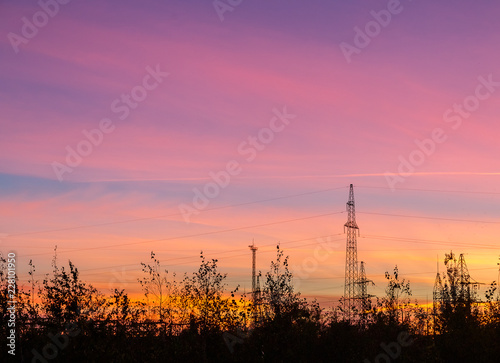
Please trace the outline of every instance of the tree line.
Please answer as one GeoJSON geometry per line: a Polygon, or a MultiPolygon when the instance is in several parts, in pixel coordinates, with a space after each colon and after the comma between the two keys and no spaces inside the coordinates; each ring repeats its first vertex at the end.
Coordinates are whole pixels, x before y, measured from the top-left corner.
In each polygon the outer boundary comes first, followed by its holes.
{"type": "MultiPolygon", "coordinates": [[[[248,295],[239,291],[239,286],[229,289],[226,282],[227,274],[220,272],[217,259],[207,259],[202,251],[198,270],[180,277],[162,268],[160,261],[152,251],[148,262],[142,262],[142,275],[138,280],[144,294],[141,300],[130,299],[126,291],[116,289],[107,295],[81,279],[77,267],[69,260],[67,266],[58,266],[55,252],[51,272],[40,282],[35,279],[35,267],[30,260],[29,280],[22,287],[17,280],[16,327],[17,353],[15,359],[7,353],[8,348],[1,350],[2,361],[53,362],[273,362],[497,362],[500,351],[500,300],[495,280],[485,291],[484,298],[471,294],[463,294],[463,284],[457,283],[458,264],[448,264],[443,277],[444,284],[437,303],[432,306],[421,305],[413,298],[410,282],[400,276],[397,266],[385,274],[386,282],[385,296],[369,298],[353,306],[351,311],[345,311],[343,301],[328,309],[321,308],[317,301],[304,299],[295,289],[287,257],[278,244],[275,257],[265,275],[259,274],[263,287],[256,293],[248,295]]],[[[0,255],[0,290],[1,336],[9,336],[8,320],[10,316],[6,259],[0,255]]]]}

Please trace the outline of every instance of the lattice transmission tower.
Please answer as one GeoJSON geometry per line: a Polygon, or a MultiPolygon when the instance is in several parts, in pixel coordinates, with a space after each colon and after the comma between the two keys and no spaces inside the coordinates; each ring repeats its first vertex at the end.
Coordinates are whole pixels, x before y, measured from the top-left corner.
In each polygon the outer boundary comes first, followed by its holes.
{"type": "Polygon", "coordinates": [[[360,263],[359,279],[358,283],[359,287],[359,296],[361,312],[364,314],[371,308],[371,302],[370,298],[375,295],[368,294],[367,287],[370,282],[374,286],[374,281],[367,279],[365,268],[365,264],[363,260],[360,263]]]}
{"type": "Polygon", "coordinates": [[[443,284],[440,273],[439,272],[439,259],[437,262],[437,272],[434,285],[433,292],[433,305],[434,313],[436,313],[436,310],[439,306],[443,299],[443,284]]]}
{"type": "Polygon", "coordinates": [[[471,301],[471,299],[475,297],[475,290],[477,287],[477,285],[471,286],[471,279],[465,260],[464,255],[460,254],[458,263],[459,279],[459,297],[464,301],[471,301]]]}
{"type": "Polygon", "coordinates": [[[348,217],[347,221],[344,225],[344,233],[347,229],[345,273],[345,278],[343,302],[343,307],[349,321],[350,321],[354,309],[360,310],[359,297],[359,279],[357,253],[357,236],[359,232],[355,217],[355,208],[353,184],[350,184],[349,197],[346,207],[348,213],[348,217]]]}
{"type": "Polygon", "coordinates": [[[457,261],[456,256],[451,250],[450,254],[445,254],[444,264],[445,262],[446,273],[442,281],[442,284],[438,282],[439,274],[437,275],[434,290],[434,305],[447,301],[455,304],[458,303],[462,304],[465,303],[478,303],[477,296],[477,291],[480,285],[485,284],[476,281],[470,276],[465,259],[464,254],[460,254],[457,261]]]}

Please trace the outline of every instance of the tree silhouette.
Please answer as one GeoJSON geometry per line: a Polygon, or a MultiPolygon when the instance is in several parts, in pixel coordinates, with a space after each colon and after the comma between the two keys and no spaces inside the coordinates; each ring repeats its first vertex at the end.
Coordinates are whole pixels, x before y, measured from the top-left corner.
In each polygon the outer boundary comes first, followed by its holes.
{"type": "Polygon", "coordinates": [[[153,302],[158,304],[155,310],[158,314],[160,321],[166,321],[170,324],[174,323],[175,317],[175,304],[179,293],[174,274],[173,281],[169,281],[168,276],[168,272],[166,269],[162,271],[159,260],[156,257],[155,253],[151,251],[150,260],[151,258],[151,264],[146,264],[141,262],[142,270],[147,276],[138,279],[139,282],[147,298],[151,296],[155,299],[153,302]]]}
{"type": "Polygon", "coordinates": [[[230,291],[231,298],[224,296],[226,285],[224,282],[228,274],[221,274],[218,270],[217,264],[218,260],[214,259],[208,262],[202,252],[200,253],[201,263],[199,269],[190,276],[186,276],[184,280],[181,295],[183,296],[182,300],[185,304],[184,308],[190,313],[190,318],[192,323],[194,322],[201,332],[207,332],[215,330],[220,330],[224,328],[235,328],[241,325],[244,317],[243,312],[239,312],[238,303],[234,298],[238,288],[237,286],[234,291],[230,291]]]}
{"type": "MultiPolygon", "coordinates": [[[[30,261],[27,288],[16,280],[16,336],[24,361],[30,361],[34,356],[33,351],[42,352],[59,336],[57,356],[51,355],[50,362],[109,361],[158,361],[243,362],[269,361],[284,362],[332,361],[353,362],[385,360],[381,354],[401,362],[496,362],[500,353],[500,303],[495,280],[487,290],[482,304],[473,294],[464,293],[460,267],[448,254],[443,297],[435,316],[417,303],[410,304],[411,291],[409,281],[401,277],[397,265],[392,273],[386,272],[386,292],[369,311],[365,323],[361,325],[343,320],[338,307],[326,313],[316,301],[309,302],[293,287],[293,276],[288,267],[288,258],[278,244],[275,257],[266,273],[260,301],[261,317],[255,321],[252,300],[243,295],[237,297],[238,287],[229,292],[225,283],[227,275],[219,271],[217,259],[208,260],[201,252],[199,268],[178,283],[169,279],[153,251],[149,264],[142,263],[144,277],[138,281],[154,306],[155,315],[147,314],[148,302],[131,299],[124,290],[114,290],[110,296],[103,295],[95,288],[80,279],[78,269],[68,260],[68,266],[58,267],[56,252],[52,262],[52,274],[48,274],[39,286],[34,275],[34,264],[30,261]],[[401,333],[411,335],[412,345],[395,346],[401,333]],[[76,323],[78,335],[69,337],[65,330],[66,323],[76,323]],[[438,322],[434,331],[428,328],[432,317],[438,322]],[[34,286],[38,286],[38,301],[33,297],[34,286]],[[390,353],[382,347],[392,347],[390,353]]],[[[0,290],[1,334],[7,334],[9,298],[6,260],[0,255],[0,290]]],[[[8,361],[8,353],[4,349],[0,356],[1,361],[8,361]]]]}

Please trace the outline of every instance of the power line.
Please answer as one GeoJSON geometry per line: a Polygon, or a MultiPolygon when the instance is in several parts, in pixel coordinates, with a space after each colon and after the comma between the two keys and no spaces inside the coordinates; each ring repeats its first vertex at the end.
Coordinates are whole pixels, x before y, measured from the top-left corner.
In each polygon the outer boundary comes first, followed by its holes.
{"type": "MultiPolygon", "coordinates": [[[[246,226],[214,231],[195,234],[186,235],[157,239],[135,242],[116,244],[104,246],[92,247],[76,249],[66,250],[57,253],[62,253],[75,252],[79,251],[100,249],[104,247],[116,247],[142,244],[165,241],[197,237],[241,230],[285,223],[293,222],[297,221],[317,218],[339,214],[345,213],[341,211],[337,212],[328,213],[293,219],[248,226],[246,226]]],[[[41,253],[39,254],[25,255],[22,257],[30,257],[42,255],[46,255],[49,253],[41,253]]]]}
{"type": "Polygon", "coordinates": [[[408,238],[393,236],[364,235],[360,238],[370,238],[384,240],[406,242],[411,243],[422,244],[445,245],[449,245],[455,247],[471,247],[483,249],[500,249],[500,245],[482,244],[473,244],[460,242],[450,241],[444,241],[424,239],[408,238]]]}
{"type": "MultiPolygon", "coordinates": [[[[477,223],[492,224],[500,224],[500,222],[496,221],[488,221],[478,220],[462,219],[448,218],[436,217],[432,217],[413,215],[398,214],[390,213],[368,212],[357,211],[358,214],[365,214],[386,216],[390,216],[406,218],[428,219],[431,220],[441,220],[459,222],[477,223]]],[[[32,246],[17,246],[20,247],[27,248],[31,248],[52,249],[52,247],[32,246]]],[[[126,244],[120,244],[118,245],[112,245],[100,247],[100,248],[104,249],[117,246],[122,246],[126,244]]],[[[146,241],[142,242],[130,243],[131,245],[135,244],[159,241],[164,240],[162,239],[160,240],[156,240],[146,241]]],[[[14,236],[24,235],[23,234],[11,235],[14,236]]],[[[31,256],[42,255],[42,254],[31,255],[31,256]]],[[[75,249],[74,251],[78,251],[81,249],[75,249]]],[[[344,213],[343,211],[338,213],[344,213]]],[[[79,226],[74,228],[80,228],[79,226]]],[[[32,233],[38,233],[37,231],[32,233]]],[[[195,234],[190,236],[196,236],[195,234]]],[[[118,223],[123,223],[121,222],[115,222],[118,223]]],[[[143,219],[148,219],[147,217],[143,219]]]]}
{"type": "MultiPolygon", "coordinates": [[[[340,276],[316,277],[301,279],[302,283],[303,282],[311,280],[322,280],[343,279],[344,275],[340,276]]],[[[426,271],[424,272],[404,272],[400,274],[403,277],[417,275],[434,274],[436,271],[426,271]]],[[[473,268],[468,270],[474,271],[489,270],[497,270],[496,266],[491,268],[473,268]]],[[[385,280],[385,274],[372,274],[370,275],[376,278],[380,278],[382,281],[385,280]]],[[[138,264],[130,264],[126,265],[122,265],[107,267],[112,268],[127,266],[138,266],[138,264]]],[[[318,291],[331,289],[333,287],[330,286],[313,290],[314,291],[318,291]]],[[[96,269],[79,270],[79,272],[85,271],[89,271],[106,269],[108,268],[94,268],[96,269]]],[[[85,276],[100,275],[103,273],[101,272],[94,272],[96,273],[85,274],[85,276]]],[[[99,283],[103,283],[103,281],[85,281],[92,284],[99,283]]],[[[230,256],[226,257],[229,258],[243,256],[247,256],[247,254],[239,254],[241,255],[230,256]]],[[[137,281],[121,281],[118,283],[131,283],[137,281]]],[[[132,271],[136,269],[128,269],[126,270],[122,270],[117,272],[128,271],[132,271]]],[[[374,286],[379,289],[384,289],[384,287],[377,285],[374,286]]],[[[183,265],[183,263],[179,264],[171,264],[167,266],[183,265]]],[[[273,250],[269,250],[265,253],[273,252],[273,250]]],[[[37,275],[39,278],[45,275],[37,275]]],[[[333,241],[344,240],[342,239],[338,239],[333,241]]],[[[344,287],[344,285],[339,285],[339,287],[344,287]]],[[[298,242],[296,241],[289,241],[292,242],[298,242]]],[[[265,245],[268,246],[274,246],[272,245],[265,245]]],[[[302,246],[296,246],[301,248],[302,246]]],[[[311,243],[310,245],[316,243],[311,243]]],[[[418,290],[423,290],[423,288],[418,290]]]]}
{"type": "Polygon", "coordinates": [[[388,216],[398,217],[413,218],[421,219],[442,220],[450,221],[467,222],[475,223],[496,224],[500,224],[500,222],[496,221],[483,221],[479,220],[459,219],[450,218],[432,217],[414,215],[394,214],[388,213],[366,212],[359,212],[358,210],[358,213],[363,214],[377,215],[388,216]]]}
{"type": "MultiPolygon", "coordinates": [[[[470,247],[484,249],[500,249],[500,246],[488,244],[469,244],[461,242],[451,241],[445,241],[425,239],[420,239],[395,236],[367,235],[362,235],[361,238],[368,239],[375,239],[420,244],[443,245],[454,247],[470,247]]],[[[189,256],[185,257],[181,257],[168,259],[162,261],[164,262],[180,260],[191,260],[182,263],[170,264],[166,266],[175,266],[184,265],[191,262],[194,262],[200,257],[196,256],[189,256]]],[[[314,239],[318,239],[341,235],[342,233],[325,236],[318,236],[304,239],[282,242],[284,244],[295,243],[314,239]]],[[[207,253],[215,253],[222,254],[235,252],[246,251],[245,247],[238,249],[223,251],[218,251],[214,250],[207,253]]],[[[81,272],[95,270],[105,270],[110,268],[114,268],[134,265],[135,266],[138,264],[133,264],[129,265],[122,265],[84,270],[80,270],[81,272]]],[[[363,251],[377,252],[384,251],[395,251],[393,250],[372,249],[363,251]]],[[[247,255],[242,253],[242,254],[231,256],[226,256],[226,258],[233,258],[247,255]]],[[[317,242],[298,246],[294,246],[294,248],[317,244],[317,242]]],[[[262,245],[261,248],[274,246],[277,244],[273,243],[273,244],[262,245]]],[[[336,242],[344,239],[336,239],[328,242],[336,242]]],[[[78,250],[67,250],[61,252],[72,252],[78,250]]],[[[156,250],[156,252],[170,251],[172,250],[156,250]]],[[[267,253],[271,251],[262,250],[262,253],[267,253]]],[[[178,251],[191,251],[189,250],[175,250],[178,251]]],[[[274,222],[278,224],[282,222],[274,222]]],[[[103,249],[107,247],[99,247],[103,249]]],[[[402,250],[406,251],[409,249],[404,249],[402,250]]]]}
{"type": "MultiPolygon", "coordinates": [[[[199,256],[185,256],[187,257],[169,258],[171,259],[162,260],[162,263],[161,267],[179,266],[188,264],[199,260],[199,256]],[[163,262],[174,261],[184,259],[191,260],[185,262],[170,264],[164,264],[163,262]]],[[[103,271],[88,274],[84,274],[87,276],[101,274],[107,270],[119,268],[122,268],[119,272],[124,271],[133,271],[137,269],[124,269],[122,267],[137,266],[140,270],[141,263],[135,263],[133,264],[129,264],[110,266],[95,268],[81,270],[81,268],[77,271],[82,272],[100,270],[105,270],[103,271]]],[[[315,237],[305,239],[295,240],[291,241],[279,242],[280,245],[283,244],[295,243],[309,240],[330,237],[340,235],[344,233],[342,233],[332,235],[315,237]]],[[[245,251],[246,249],[242,248],[238,249],[226,251],[213,251],[214,254],[216,252],[220,254],[234,252],[245,251]]],[[[304,244],[297,246],[290,247],[288,250],[292,250],[301,247],[318,244],[318,242],[314,242],[312,243],[304,244]]],[[[227,256],[223,257],[226,259],[236,258],[235,257],[247,256],[247,253],[240,254],[227,256]]],[[[262,245],[262,247],[272,247],[276,246],[276,243],[270,244],[262,245]]],[[[270,253],[275,251],[275,249],[270,250],[262,250],[261,253],[270,253]]],[[[326,241],[329,242],[334,242],[344,240],[343,239],[337,239],[326,241]]],[[[39,278],[45,275],[37,275],[39,278]]],[[[114,272],[117,272],[115,269],[114,272]]]]}
{"type": "MultiPolygon", "coordinates": [[[[9,234],[9,237],[13,237],[38,234],[64,231],[96,227],[120,224],[148,220],[182,216],[182,213],[173,213],[165,215],[128,219],[119,221],[107,222],[60,228],[9,234]]],[[[337,187],[289,195],[253,201],[210,208],[205,209],[204,211],[210,211],[224,209],[249,205],[284,199],[302,196],[322,193],[330,191],[344,189],[349,186],[343,186],[341,187],[337,187]]],[[[404,188],[396,188],[399,190],[425,192],[451,193],[468,194],[500,195],[500,192],[482,191],[447,190],[437,189],[426,189],[404,188]]],[[[389,190],[392,188],[386,187],[361,185],[356,187],[362,188],[379,189],[389,190]]],[[[485,223],[496,223],[494,222],[482,222],[485,223]]]]}
{"type": "MultiPolygon", "coordinates": [[[[500,246],[488,244],[470,244],[453,241],[444,241],[424,239],[408,238],[396,236],[364,235],[360,238],[371,239],[394,241],[421,244],[446,245],[454,247],[471,247],[485,249],[498,249],[500,246]]],[[[185,257],[181,257],[164,260],[163,262],[167,261],[182,260],[190,260],[185,262],[173,264],[169,264],[166,266],[172,266],[185,265],[195,261],[200,257],[196,256],[189,256],[185,257]]],[[[340,235],[343,233],[341,233],[325,236],[318,236],[304,239],[282,242],[282,244],[296,243],[308,240],[325,238],[340,235]]],[[[131,264],[127,265],[122,265],[98,268],[92,269],[80,270],[81,272],[95,270],[104,270],[112,268],[131,266],[137,266],[137,264],[131,264]]],[[[211,253],[216,253],[223,254],[235,252],[246,251],[245,248],[223,251],[212,250],[211,253]]],[[[289,249],[294,249],[300,247],[317,244],[317,242],[296,246],[289,249]]],[[[375,252],[380,251],[394,251],[392,250],[371,249],[362,251],[371,251],[375,252]]],[[[232,258],[247,255],[245,254],[238,254],[240,255],[226,256],[226,258],[232,258]]],[[[272,244],[262,245],[261,248],[275,246],[275,243],[272,244]]],[[[72,249],[61,252],[73,252],[78,250],[72,249]]],[[[157,252],[168,251],[173,251],[169,249],[167,250],[156,250],[157,252]]],[[[337,239],[329,242],[335,242],[343,239],[337,239]]],[[[273,252],[264,250],[263,250],[263,253],[273,252]]],[[[177,251],[191,251],[189,250],[174,250],[177,251]]],[[[277,223],[288,222],[286,221],[274,222],[277,223]]],[[[107,247],[98,247],[102,249],[107,247]]],[[[241,227],[244,228],[251,228],[249,227],[241,227]]],[[[402,249],[406,251],[409,249],[402,249]]]]}
{"type": "MultiPolygon", "coordinates": [[[[162,263],[162,266],[166,267],[173,266],[186,265],[187,263],[194,262],[199,260],[199,256],[188,256],[184,257],[180,257],[167,259],[161,262],[165,262],[186,259],[191,261],[173,264],[166,264],[162,263]]],[[[133,266],[140,266],[140,264],[134,263],[135,264],[130,264],[110,266],[97,268],[87,269],[82,270],[80,268],[78,272],[82,272],[98,270],[106,270],[124,267],[133,266]]],[[[315,237],[297,240],[290,241],[280,242],[280,245],[283,244],[295,243],[309,240],[330,237],[340,235],[343,233],[339,233],[332,235],[315,237]]],[[[212,253],[217,253],[219,254],[244,251],[247,249],[242,248],[238,249],[226,251],[212,251],[212,253]]],[[[295,249],[301,247],[317,244],[319,242],[314,242],[312,243],[304,244],[297,246],[290,247],[289,249],[295,249]]],[[[241,254],[229,256],[225,256],[226,259],[243,256],[247,256],[246,252],[245,254],[241,254]]],[[[262,245],[262,247],[269,247],[276,246],[276,243],[270,244],[262,245]]],[[[269,253],[275,251],[274,250],[262,250],[261,253],[269,253]]],[[[344,239],[334,239],[326,242],[334,242],[339,241],[344,239]]],[[[126,271],[131,271],[136,269],[131,269],[129,270],[123,270],[126,271]]],[[[95,274],[102,274],[102,272],[99,272],[95,274]]],[[[58,255],[60,252],[58,250],[58,255]]],[[[70,252],[74,250],[68,251],[70,252]]]]}
{"type": "MultiPolygon", "coordinates": [[[[155,219],[159,219],[177,216],[182,216],[182,213],[175,213],[167,215],[138,218],[124,220],[112,222],[108,222],[76,226],[56,229],[27,232],[10,234],[7,236],[12,237],[45,233],[64,231],[111,225],[126,223],[131,222],[155,219]]],[[[346,186],[331,188],[308,192],[301,193],[278,197],[260,200],[228,205],[223,206],[204,209],[203,211],[211,211],[242,206],[261,203],[295,197],[315,194],[322,193],[330,191],[342,189],[346,188],[346,186]]]]}
{"type": "MultiPolygon", "coordinates": [[[[344,213],[344,211],[340,212],[330,213],[320,215],[316,215],[285,221],[251,226],[231,229],[213,232],[208,232],[197,234],[169,238],[127,243],[103,246],[92,248],[67,250],[62,252],[78,251],[92,249],[101,249],[125,246],[128,245],[135,245],[145,243],[175,239],[194,237],[211,234],[257,227],[282,223],[285,223],[291,221],[295,221],[320,217],[335,214],[344,213]]],[[[436,220],[441,220],[459,222],[479,223],[490,224],[500,224],[498,221],[489,221],[451,218],[433,217],[389,213],[371,212],[363,212],[358,211],[358,213],[364,214],[397,217],[436,220]]],[[[39,246],[19,246],[17,247],[32,248],[43,248],[39,246]]],[[[41,253],[39,254],[30,255],[30,256],[45,255],[49,253],[41,253]]],[[[42,247],[46,249],[50,247],[42,247]]]]}
{"type": "MultiPolygon", "coordinates": [[[[402,188],[399,188],[399,187],[395,189],[398,190],[410,191],[429,192],[447,193],[468,194],[475,194],[496,195],[500,195],[500,192],[484,191],[476,191],[454,190],[431,189],[402,188]]],[[[388,187],[373,186],[359,185],[361,186],[356,185],[357,188],[383,189],[388,190],[392,190],[392,188],[388,187]]]]}

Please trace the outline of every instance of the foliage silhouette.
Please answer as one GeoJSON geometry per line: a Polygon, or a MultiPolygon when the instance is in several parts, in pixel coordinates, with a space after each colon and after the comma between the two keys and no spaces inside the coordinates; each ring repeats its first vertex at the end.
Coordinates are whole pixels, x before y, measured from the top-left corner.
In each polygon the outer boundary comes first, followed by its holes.
{"type": "MultiPolygon", "coordinates": [[[[400,275],[397,267],[390,273],[386,273],[387,285],[384,296],[377,298],[375,303],[355,321],[347,322],[340,305],[324,311],[316,301],[308,301],[293,289],[293,276],[288,267],[288,258],[278,244],[275,259],[266,273],[258,309],[238,289],[228,290],[226,282],[227,275],[219,271],[217,259],[208,260],[201,252],[199,268],[190,275],[186,274],[180,282],[170,278],[153,251],[148,264],[142,263],[144,277],[139,279],[145,299],[131,300],[124,290],[114,290],[107,296],[80,279],[79,271],[70,260],[66,266],[58,266],[56,252],[52,264],[52,274],[47,274],[41,284],[30,273],[27,286],[18,283],[16,324],[19,358],[31,362],[35,351],[43,353],[46,346],[53,343],[52,337],[64,331],[66,324],[71,323],[79,330],[77,335],[69,337],[65,346],[57,349],[57,354],[47,362],[161,362],[166,360],[177,362],[370,362],[385,352],[382,347],[392,346],[398,362],[496,362],[500,352],[500,304],[496,281],[485,291],[483,303],[476,294],[463,293],[463,284],[457,283],[458,264],[449,258],[444,278],[443,300],[435,311],[410,300],[412,294],[409,282],[400,275]],[[394,344],[402,332],[411,336],[412,345],[396,348],[394,344]]],[[[0,333],[7,334],[8,308],[6,261],[0,253],[0,333]]],[[[5,349],[0,354],[1,361],[9,361],[10,357],[5,349]]],[[[30,272],[35,270],[34,264],[30,261],[30,272]]]]}

